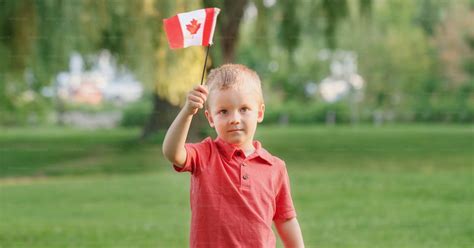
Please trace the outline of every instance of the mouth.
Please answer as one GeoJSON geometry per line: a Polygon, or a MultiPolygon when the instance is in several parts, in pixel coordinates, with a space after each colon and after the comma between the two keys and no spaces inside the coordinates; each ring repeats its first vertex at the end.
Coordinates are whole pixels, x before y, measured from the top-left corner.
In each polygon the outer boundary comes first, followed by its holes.
{"type": "Polygon", "coordinates": [[[243,131],[245,130],[242,129],[232,129],[227,132],[231,133],[243,131]]]}

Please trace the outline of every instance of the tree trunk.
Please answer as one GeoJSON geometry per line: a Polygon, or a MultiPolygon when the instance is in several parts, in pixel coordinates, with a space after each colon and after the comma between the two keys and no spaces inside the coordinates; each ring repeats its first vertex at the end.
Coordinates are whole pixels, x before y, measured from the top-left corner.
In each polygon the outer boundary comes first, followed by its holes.
{"type": "Polygon", "coordinates": [[[169,126],[172,121],[179,111],[179,108],[170,104],[169,102],[165,100],[160,98],[157,94],[153,94],[153,109],[151,113],[148,121],[145,125],[142,131],[141,139],[145,139],[157,131],[166,130],[169,126]]]}
{"type": "Polygon", "coordinates": [[[223,61],[226,63],[230,63],[235,61],[235,52],[237,44],[239,37],[239,29],[241,20],[243,16],[245,7],[248,1],[246,0],[224,0],[223,13],[224,13],[221,17],[221,25],[220,25],[222,50],[223,54],[223,61]]]}
{"type": "MultiPolygon", "coordinates": [[[[159,131],[166,131],[169,127],[179,112],[180,108],[170,104],[169,102],[165,100],[160,98],[157,94],[154,94],[153,99],[153,109],[148,121],[143,128],[142,133],[140,139],[143,140],[149,137],[153,134],[159,131]]],[[[203,131],[206,126],[206,120],[202,110],[201,110],[193,117],[193,121],[190,128],[187,141],[190,142],[196,142],[202,139],[204,135],[203,131]]]]}
{"type": "Polygon", "coordinates": [[[239,37],[239,29],[240,25],[248,0],[203,0],[205,7],[220,7],[222,11],[218,18],[217,23],[218,28],[220,32],[220,39],[219,39],[222,52],[222,58],[224,63],[231,63],[235,61],[235,52],[237,44],[239,37]]]}

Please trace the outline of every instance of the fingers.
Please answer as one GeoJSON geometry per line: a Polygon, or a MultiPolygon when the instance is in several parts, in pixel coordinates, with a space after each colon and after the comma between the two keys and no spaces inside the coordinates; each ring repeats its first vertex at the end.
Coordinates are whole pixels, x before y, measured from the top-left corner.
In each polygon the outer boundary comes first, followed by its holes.
{"type": "Polygon", "coordinates": [[[188,94],[188,98],[192,96],[194,100],[195,98],[197,102],[198,101],[202,103],[204,103],[207,99],[207,95],[203,93],[196,91],[192,91],[188,94]]]}
{"type": "Polygon", "coordinates": [[[197,91],[202,93],[206,95],[208,94],[208,89],[206,85],[198,85],[194,87],[194,91],[197,91]]]}
{"type": "Polygon", "coordinates": [[[208,91],[207,86],[202,85],[198,85],[194,87],[194,88],[189,94],[189,99],[195,101],[199,103],[204,104],[207,99],[208,91]]]}
{"type": "Polygon", "coordinates": [[[207,86],[202,85],[198,85],[194,87],[194,89],[189,92],[187,98],[187,106],[191,114],[195,114],[196,113],[198,109],[202,109],[204,106],[204,104],[207,99],[208,91],[207,86]]]}
{"type": "Polygon", "coordinates": [[[203,108],[205,100],[201,97],[194,95],[190,94],[188,97],[188,100],[190,107],[195,108],[199,108],[199,109],[203,108]]]}

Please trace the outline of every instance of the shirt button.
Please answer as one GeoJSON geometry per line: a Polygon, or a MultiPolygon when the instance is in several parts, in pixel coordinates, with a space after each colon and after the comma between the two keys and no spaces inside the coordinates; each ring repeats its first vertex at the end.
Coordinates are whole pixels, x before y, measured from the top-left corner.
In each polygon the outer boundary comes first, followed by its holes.
{"type": "Polygon", "coordinates": [[[248,175],[244,175],[243,178],[245,180],[249,179],[248,178],[248,175]]]}
{"type": "Polygon", "coordinates": [[[245,167],[246,165],[247,167],[246,163],[241,163],[241,166],[245,167]]]}
{"type": "Polygon", "coordinates": [[[240,151],[236,151],[235,154],[237,156],[241,156],[241,152],[240,151]]]}

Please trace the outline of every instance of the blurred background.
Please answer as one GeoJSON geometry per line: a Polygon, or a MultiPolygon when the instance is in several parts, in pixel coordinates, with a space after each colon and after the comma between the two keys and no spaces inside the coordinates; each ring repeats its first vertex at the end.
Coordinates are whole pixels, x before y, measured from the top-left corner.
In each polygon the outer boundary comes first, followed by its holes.
{"type": "MultiPolygon", "coordinates": [[[[160,153],[164,133],[184,102],[186,93],[200,81],[205,55],[204,46],[170,51],[161,21],[178,13],[206,7],[220,8],[207,71],[225,63],[242,63],[256,70],[262,79],[266,105],[265,120],[256,135],[270,151],[286,160],[292,183],[295,202],[308,247],[468,247],[474,245],[474,21],[474,0],[214,0],[133,0],[0,0],[0,247],[186,247],[189,228],[188,176],[174,174],[160,153]]],[[[194,120],[189,140],[196,141],[208,135],[215,136],[200,114],[194,120]]]]}

